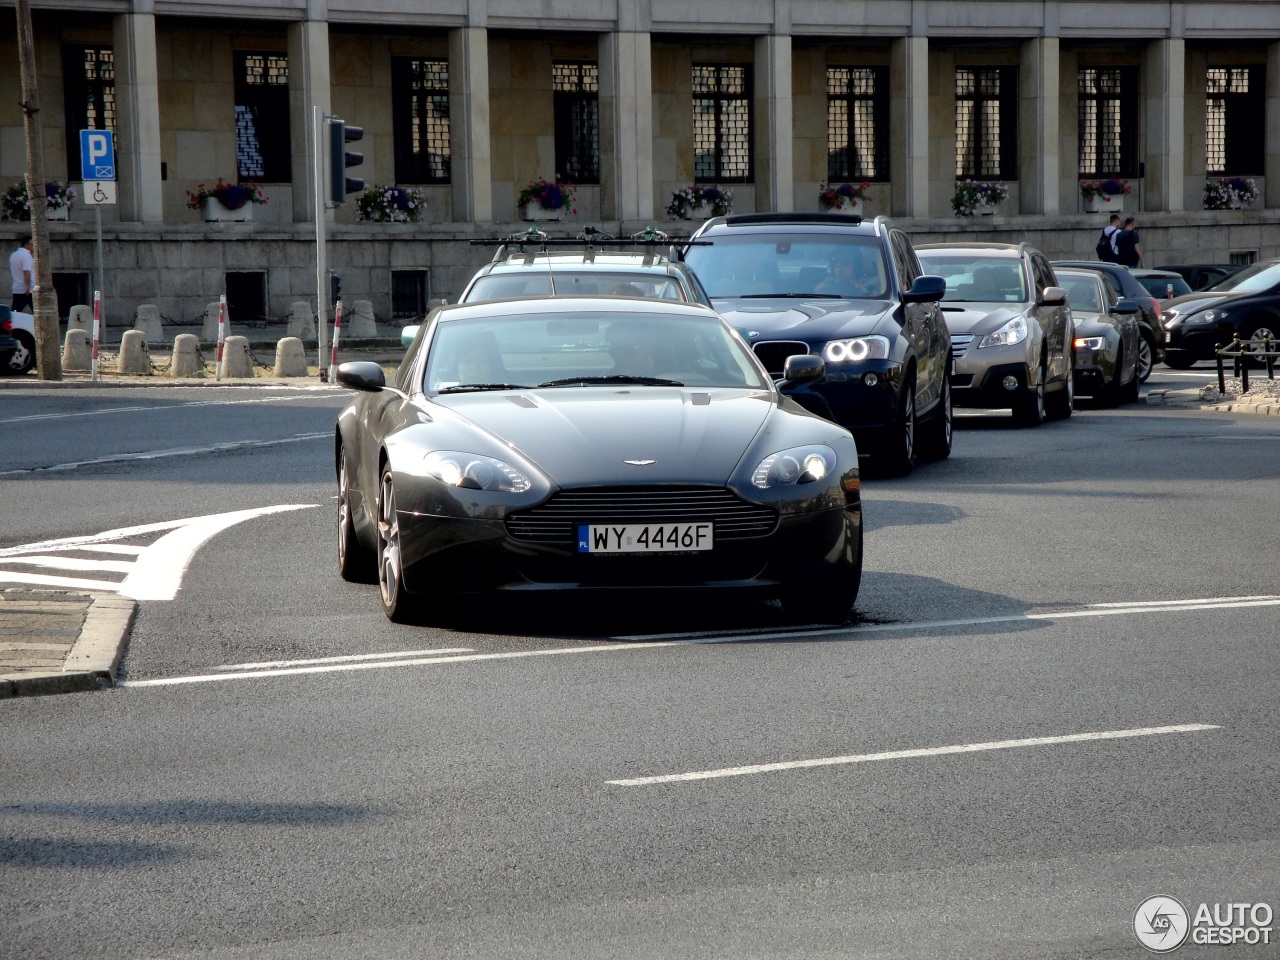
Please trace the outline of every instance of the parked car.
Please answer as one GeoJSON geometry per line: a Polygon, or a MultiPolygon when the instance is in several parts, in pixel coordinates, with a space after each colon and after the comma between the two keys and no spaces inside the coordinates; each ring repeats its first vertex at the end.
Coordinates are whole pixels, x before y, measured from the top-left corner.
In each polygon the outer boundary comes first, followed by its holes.
{"type": "MultiPolygon", "coordinates": [[[[394,621],[416,619],[427,596],[436,611],[459,594],[499,590],[564,591],[699,587],[780,596],[788,612],[804,619],[842,621],[857,597],[863,564],[857,447],[849,431],[804,409],[778,389],[739,335],[710,308],[670,301],[564,296],[442,306],[420,332],[389,386],[379,365],[365,361],[341,364],[336,380],[360,393],[338,418],[336,433],[340,574],[351,581],[378,580],[384,613],[394,621]]],[[[821,356],[789,359],[784,374],[787,384],[817,381],[825,373],[821,356]]]]}
{"type": "Polygon", "coordinates": [[[1226,345],[1236,338],[1260,342],[1268,337],[1274,342],[1280,335],[1280,258],[1253,264],[1207,290],[1192,293],[1167,302],[1164,309],[1165,361],[1169,366],[1182,369],[1189,368],[1197,361],[1214,359],[1216,344],[1226,345]]]}
{"type": "Polygon", "coordinates": [[[956,405],[983,408],[1010,408],[1016,420],[1024,426],[1037,426],[1047,419],[1070,418],[1073,409],[1072,342],[1074,329],[1066,292],[1059,284],[1045,255],[1027,244],[958,242],[919,245],[917,251],[923,269],[946,279],[947,288],[942,307],[951,336],[954,367],[952,382],[956,405]]]}
{"type": "Polygon", "coordinates": [[[945,286],[939,278],[924,276],[907,235],[882,216],[870,222],[849,214],[771,213],[711,218],[692,237],[705,244],[687,247],[683,255],[711,296],[713,306],[737,328],[774,379],[782,377],[787,361],[794,356],[819,356],[825,361],[826,377],[785,386],[783,390],[807,408],[853,431],[861,454],[883,474],[904,475],[913,469],[918,457],[946,458],[952,447],[952,412],[948,365],[950,341],[939,305],[945,286]]]}
{"type": "Polygon", "coordinates": [[[1157,269],[1175,272],[1181,275],[1189,286],[1192,292],[1209,288],[1230,276],[1241,271],[1245,267],[1235,264],[1198,264],[1192,265],[1159,266],[1157,269]]]}
{"type": "Polygon", "coordinates": [[[35,364],[36,356],[34,319],[31,314],[13,311],[8,306],[0,305],[0,375],[19,375],[27,373],[35,364]]]}
{"type": "Polygon", "coordinates": [[[1143,339],[1139,361],[1140,377],[1143,383],[1148,379],[1155,364],[1162,361],[1164,339],[1163,335],[1161,302],[1147,290],[1129,268],[1119,264],[1093,261],[1055,260],[1051,262],[1054,267],[1068,267],[1094,270],[1100,273],[1116,296],[1130,299],[1139,306],[1139,328],[1143,339]]]}
{"type": "Polygon", "coordinates": [[[1126,298],[1118,298],[1096,271],[1059,268],[1055,271],[1060,285],[1067,291],[1075,328],[1073,344],[1075,393],[1106,403],[1114,404],[1137,402],[1141,383],[1137,363],[1141,338],[1137,323],[1138,305],[1126,298]]]}
{"type": "Polygon", "coordinates": [[[1173,271],[1143,268],[1129,268],[1131,272],[1151,295],[1161,302],[1192,292],[1191,288],[1180,274],[1173,271]]]}

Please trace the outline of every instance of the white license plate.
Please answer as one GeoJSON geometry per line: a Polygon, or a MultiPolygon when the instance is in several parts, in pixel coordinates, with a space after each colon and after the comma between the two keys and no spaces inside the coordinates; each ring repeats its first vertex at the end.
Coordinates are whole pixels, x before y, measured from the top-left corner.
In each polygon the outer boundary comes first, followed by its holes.
{"type": "Polygon", "coordinates": [[[659,553],[705,551],[713,549],[713,523],[641,524],[578,524],[578,553],[659,553]]]}

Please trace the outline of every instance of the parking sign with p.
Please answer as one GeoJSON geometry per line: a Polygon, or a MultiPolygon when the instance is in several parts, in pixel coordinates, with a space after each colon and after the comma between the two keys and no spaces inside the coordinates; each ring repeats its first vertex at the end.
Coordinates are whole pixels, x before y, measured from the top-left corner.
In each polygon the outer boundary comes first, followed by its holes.
{"type": "Polygon", "coordinates": [[[116,180],[113,135],[110,131],[100,130],[80,130],[80,139],[82,170],[82,181],[112,181],[116,180]]]}

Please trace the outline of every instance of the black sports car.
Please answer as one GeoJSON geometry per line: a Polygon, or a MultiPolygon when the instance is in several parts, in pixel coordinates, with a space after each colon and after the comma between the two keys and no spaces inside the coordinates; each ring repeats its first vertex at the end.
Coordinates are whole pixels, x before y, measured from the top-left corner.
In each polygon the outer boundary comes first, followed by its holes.
{"type": "MultiPolygon", "coordinates": [[[[809,412],[781,393],[738,334],[714,311],[697,305],[598,297],[540,297],[441,307],[419,333],[390,385],[373,362],[344,363],[337,370],[337,381],[361,392],[338,418],[335,455],[339,490],[339,563],[344,579],[379,582],[384,613],[395,621],[419,619],[422,594],[440,608],[462,592],[717,587],[780,597],[791,615],[812,620],[843,621],[856,599],[861,577],[862,535],[857,447],[849,431],[809,412]]],[[[824,375],[821,357],[796,357],[786,367],[791,383],[810,382],[824,375]]]]}

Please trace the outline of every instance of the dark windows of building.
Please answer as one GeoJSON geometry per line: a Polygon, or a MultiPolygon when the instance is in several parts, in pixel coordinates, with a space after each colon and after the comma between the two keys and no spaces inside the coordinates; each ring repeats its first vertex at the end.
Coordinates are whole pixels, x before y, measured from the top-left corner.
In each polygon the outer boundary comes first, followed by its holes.
{"type": "Polygon", "coordinates": [[[600,183],[599,92],[599,67],[594,61],[553,61],[553,95],[556,165],[556,179],[578,183],[600,183]]]}
{"type": "Polygon", "coordinates": [[[114,131],[116,118],[113,52],[111,48],[68,46],[63,48],[64,101],[66,124],[67,179],[80,179],[81,165],[79,131],[89,129],[114,131]]]}
{"type": "Polygon", "coordinates": [[[236,51],[235,56],[235,133],[238,179],[260,182],[286,183],[291,181],[291,142],[287,55],[274,53],[236,51]]]}
{"type": "Polygon", "coordinates": [[[827,69],[828,121],[828,180],[833,181],[888,181],[889,175],[889,80],[887,67],[860,67],[838,66],[827,69]]]}
{"type": "Polygon", "coordinates": [[[1078,75],[1079,113],[1079,176],[1084,177],[1136,177],[1138,173],[1138,67],[1080,68],[1078,75]]]}
{"type": "Polygon", "coordinates": [[[266,273],[262,271],[230,271],[225,274],[225,285],[229,323],[263,322],[267,317],[266,273]]]}
{"type": "Polygon", "coordinates": [[[1016,180],[1017,156],[1017,76],[1015,67],[964,67],[956,69],[956,178],[1016,180]]]}
{"type": "Polygon", "coordinates": [[[392,87],[395,171],[396,182],[403,184],[448,184],[451,178],[451,159],[449,85],[448,60],[396,57],[392,61],[392,87]]]}
{"type": "Polygon", "coordinates": [[[1219,176],[1246,176],[1263,175],[1265,167],[1265,93],[1261,67],[1210,67],[1207,72],[1206,103],[1206,173],[1219,176]]]}
{"type": "Polygon", "coordinates": [[[693,65],[693,106],[694,178],[697,183],[732,182],[749,182],[752,176],[752,116],[750,67],[743,65],[693,65]]]}
{"type": "Polygon", "coordinates": [[[91,305],[93,301],[91,296],[92,276],[89,272],[79,271],[54,271],[51,276],[55,294],[55,301],[59,318],[64,320],[68,318],[72,307],[78,305],[91,305]]]}
{"type": "Polygon", "coordinates": [[[425,270],[393,270],[391,276],[391,307],[393,320],[410,320],[424,318],[428,312],[429,286],[429,272],[425,270]]]}

